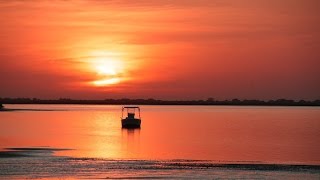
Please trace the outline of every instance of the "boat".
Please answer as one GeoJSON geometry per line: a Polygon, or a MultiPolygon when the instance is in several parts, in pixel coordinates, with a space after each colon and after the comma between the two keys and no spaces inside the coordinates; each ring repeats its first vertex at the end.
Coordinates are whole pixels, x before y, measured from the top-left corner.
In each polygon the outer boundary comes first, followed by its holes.
{"type": "Polygon", "coordinates": [[[121,120],[122,128],[140,128],[141,124],[140,107],[134,106],[124,106],[126,107],[122,107],[122,113],[121,120]],[[127,113],[127,117],[124,118],[124,113],[127,113]],[[137,113],[138,111],[137,115],[138,114],[136,118],[136,111],[137,113]]]}

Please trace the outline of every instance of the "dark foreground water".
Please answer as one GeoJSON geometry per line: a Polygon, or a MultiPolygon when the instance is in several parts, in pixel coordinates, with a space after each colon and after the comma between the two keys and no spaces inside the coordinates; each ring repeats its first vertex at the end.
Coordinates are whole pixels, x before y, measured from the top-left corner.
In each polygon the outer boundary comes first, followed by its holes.
{"type": "Polygon", "coordinates": [[[238,179],[242,178],[249,179],[255,178],[262,179],[320,179],[320,108],[316,107],[244,107],[202,106],[142,106],[142,125],[141,129],[130,130],[122,129],[120,124],[121,106],[50,105],[7,105],[8,108],[28,109],[28,111],[16,111],[0,112],[0,179],[41,178],[58,179],[63,178],[76,179],[80,178],[99,179],[111,178],[126,179],[153,179],[160,178],[178,179],[182,178],[201,179],[224,178],[238,179]],[[46,111],[31,111],[32,109],[46,111]]]}

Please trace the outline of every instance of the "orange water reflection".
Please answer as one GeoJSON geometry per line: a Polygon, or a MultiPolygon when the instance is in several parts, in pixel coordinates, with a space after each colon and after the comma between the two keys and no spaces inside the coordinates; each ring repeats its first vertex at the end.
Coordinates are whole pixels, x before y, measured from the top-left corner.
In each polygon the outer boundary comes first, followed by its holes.
{"type": "Polygon", "coordinates": [[[320,108],[277,108],[255,107],[200,107],[178,106],[142,106],[142,129],[129,130],[121,129],[120,118],[120,106],[104,106],[99,109],[93,109],[97,106],[88,106],[84,108],[80,106],[82,110],[43,112],[12,112],[0,113],[0,148],[11,147],[48,146],[60,148],[70,148],[75,150],[58,152],[57,155],[80,157],[115,158],[164,159],[204,159],[222,161],[255,161],[285,163],[311,163],[320,164],[320,147],[318,140],[320,133],[320,108]]]}

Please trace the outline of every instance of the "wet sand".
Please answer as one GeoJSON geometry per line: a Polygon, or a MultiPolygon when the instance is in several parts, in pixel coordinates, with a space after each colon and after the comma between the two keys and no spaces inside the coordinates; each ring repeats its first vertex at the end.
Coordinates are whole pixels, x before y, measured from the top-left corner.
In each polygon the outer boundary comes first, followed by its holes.
{"type": "Polygon", "coordinates": [[[265,164],[257,162],[239,162],[235,163],[221,162],[217,162],[206,160],[188,160],[184,159],[162,160],[126,159],[87,158],[82,158],[55,156],[54,153],[60,151],[72,150],[67,148],[37,147],[26,147],[24,148],[5,148],[4,151],[0,151],[0,178],[8,178],[12,179],[29,178],[37,179],[46,178],[69,178],[110,179],[172,179],[181,178],[206,179],[211,177],[220,178],[273,178],[283,178],[288,179],[293,178],[316,179],[320,177],[320,165],[286,164],[265,164]]]}
{"type": "Polygon", "coordinates": [[[6,148],[1,151],[0,152],[0,158],[4,158],[19,157],[33,157],[38,156],[40,157],[44,155],[44,154],[49,155],[53,155],[55,151],[60,151],[73,150],[71,149],[54,148],[40,147],[28,147],[24,148],[6,148]]]}

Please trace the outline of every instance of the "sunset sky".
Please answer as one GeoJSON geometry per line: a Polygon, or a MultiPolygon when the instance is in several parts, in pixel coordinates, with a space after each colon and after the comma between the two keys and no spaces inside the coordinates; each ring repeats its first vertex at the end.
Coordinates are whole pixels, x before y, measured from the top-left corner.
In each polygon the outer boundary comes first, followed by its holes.
{"type": "Polygon", "coordinates": [[[51,99],[62,98],[88,99],[123,98],[190,99],[204,99],[211,97],[218,99],[276,99],[280,98],[313,100],[320,98],[320,0],[134,0],[86,0],[0,0],[0,97],[22,97],[51,99]]]}

